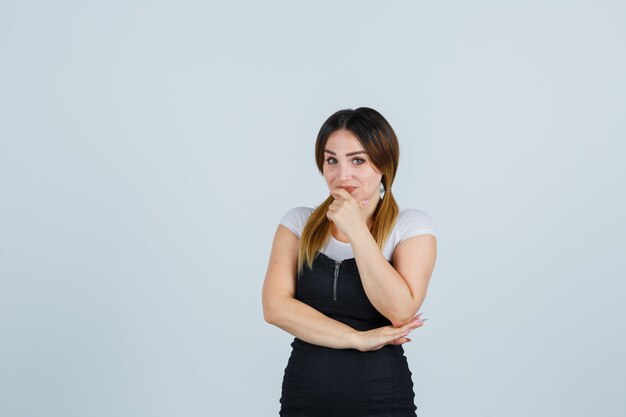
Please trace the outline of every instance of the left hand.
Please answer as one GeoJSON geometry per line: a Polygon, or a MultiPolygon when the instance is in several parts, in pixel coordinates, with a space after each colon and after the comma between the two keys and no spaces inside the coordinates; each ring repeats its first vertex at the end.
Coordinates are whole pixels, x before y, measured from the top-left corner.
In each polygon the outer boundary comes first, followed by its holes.
{"type": "Polygon", "coordinates": [[[351,240],[354,234],[364,229],[368,230],[365,217],[361,208],[367,204],[367,200],[359,202],[347,191],[341,188],[335,188],[331,193],[335,200],[330,205],[326,214],[327,218],[335,224],[341,232],[351,240]]]}

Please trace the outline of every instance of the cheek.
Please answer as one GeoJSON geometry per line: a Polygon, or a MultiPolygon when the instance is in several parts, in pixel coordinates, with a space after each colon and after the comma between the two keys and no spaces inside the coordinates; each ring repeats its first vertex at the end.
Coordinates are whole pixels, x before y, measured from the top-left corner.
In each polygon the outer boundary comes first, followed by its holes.
{"type": "Polygon", "coordinates": [[[333,178],[332,173],[327,170],[324,170],[323,175],[324,178],[327,183],[329,184],[331,183],[333,178]]]}
{"type": "Polygon", "coordinates": [[[378,187],[382,177],[378,174],[374,172],[370,172],[364,179],[364,183],[368,189],[373,189],[378,187]]]}

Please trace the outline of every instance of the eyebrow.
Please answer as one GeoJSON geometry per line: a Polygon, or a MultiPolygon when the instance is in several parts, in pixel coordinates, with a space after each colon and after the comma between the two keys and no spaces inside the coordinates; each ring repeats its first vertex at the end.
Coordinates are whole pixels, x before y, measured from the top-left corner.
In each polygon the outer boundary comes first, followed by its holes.
{"type": "MultiPolygon", "coordinates": [[[[363,154],[367,154],[367,152],[365,151],[357,151],[353,152],[350,152],[345,154],[345,156],[350,156],[363,153],[363,154]]],[[[329,154],[336,155],[336,153],[332,151],[325,149],[324,152],[331,153],[329,154]]]]}

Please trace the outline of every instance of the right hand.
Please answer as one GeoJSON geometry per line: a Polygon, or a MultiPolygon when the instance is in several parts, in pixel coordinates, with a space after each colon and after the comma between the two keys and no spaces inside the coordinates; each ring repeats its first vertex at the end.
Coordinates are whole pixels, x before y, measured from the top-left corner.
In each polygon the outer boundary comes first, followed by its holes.
{"type": "Polygon", "coordinates": [[[361,331],[357,332],[356,344],[355,348],[361,352],[377,350],[388,344],[399,345],[410,341],[412,340],[406,337],[410,331],[422,326],[425,322],[420,319],[421,312],[412,319],[412,321],[398,328],[390,326],[386,326],[367,331],[361,331]]]}

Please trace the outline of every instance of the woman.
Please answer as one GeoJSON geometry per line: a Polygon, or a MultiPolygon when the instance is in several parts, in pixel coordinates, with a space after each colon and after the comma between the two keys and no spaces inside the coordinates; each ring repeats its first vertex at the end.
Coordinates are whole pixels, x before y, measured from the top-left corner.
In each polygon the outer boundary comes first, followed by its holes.
{"type": "Polygon", "coordinates": [[[337,111],[323,124],[317,137],[315,152],[317,165],[328,185],[329,197],[316,208],[298,207],[289,210],[282,219],[275,234],[263,289],[264,319],[295,336],[282,385],[280,416],[398,416],[415,416],[413,384],[402,344],[410,341],[408,333],[422,325],[425,319],[416,314],[423,302],[436,259],[435,225],[429,214],[417,209],[400,210],[391,191],[399,160],[399,146],[395,133],[384,117],[372,108],[360,108],[337,111]]]}

